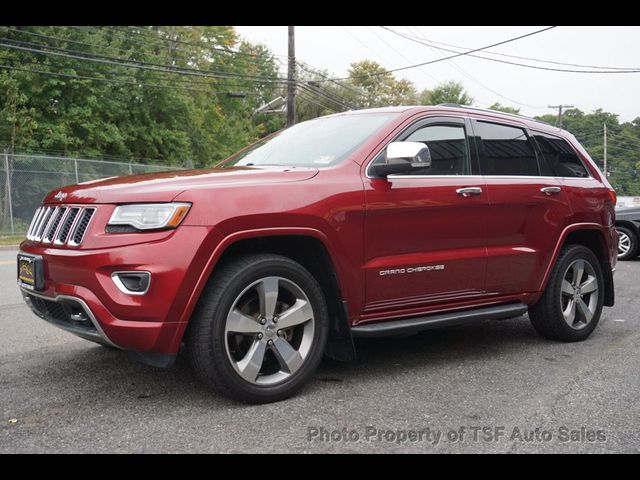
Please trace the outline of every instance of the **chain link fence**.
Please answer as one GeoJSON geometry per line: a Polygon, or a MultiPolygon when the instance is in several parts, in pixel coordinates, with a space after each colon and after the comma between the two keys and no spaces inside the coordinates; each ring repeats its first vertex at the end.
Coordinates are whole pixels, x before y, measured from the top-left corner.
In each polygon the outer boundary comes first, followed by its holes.
{"type": "Polygon", "coordinates": [[[0,153],[0,235],[24,235],[35,211],[48,191],[67,185],[117,176],[173,170],[177,170],[177,167],[70,158],[38,155],[6,154],[0,153]]]}

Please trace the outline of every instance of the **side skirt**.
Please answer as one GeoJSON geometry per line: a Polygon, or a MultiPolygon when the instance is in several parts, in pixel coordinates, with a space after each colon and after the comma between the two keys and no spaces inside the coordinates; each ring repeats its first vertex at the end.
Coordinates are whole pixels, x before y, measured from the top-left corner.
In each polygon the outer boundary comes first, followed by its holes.
{"type": "Polygon", "coordinates": [[[525,304],[519,302],[502,305],[432,315],[421,317],[398,320],[379,322],[353,327],[351,333],[353,337],[370,338],[402,334],[413,333],[425,330],[447,326],[460,325],[488,319],[505,319],[520,316],[527,312],[528,308],[525,304]]]}

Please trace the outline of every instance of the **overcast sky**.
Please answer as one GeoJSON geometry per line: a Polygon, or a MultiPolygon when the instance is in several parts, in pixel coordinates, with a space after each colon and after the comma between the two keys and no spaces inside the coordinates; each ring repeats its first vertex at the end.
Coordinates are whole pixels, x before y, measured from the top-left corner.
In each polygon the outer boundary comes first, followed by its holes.
{"type": "MultiPolygon", "coordinates": [[[[530,116],[553,112],[547,105],[571,104],[585,111],[601,108],[619,114],[622,121],[629,121],[640,116],[640,73],[602,74],[586,74],[545,71],[498,63],[466,56],[396,73],[397,77],[412,80],[418,89],[431,88],[445,80],[457,80],[462,81],[478,107],[486,107],[497,101],[503,104],[521,108],[521,113],[530,116]]],[[[351,62],[367,59],[376,61],[389,70],[452,55],[400,37],[377,26],[296,26],[296,57],[312,66],[327,70],[338,77],[345,77],[351,62]]],[[[596,66],[640,68],[640,27],[557,27],[557,28],[494,48],[489,51],[550,61],[596,66]]],[[[390,26],[393,30],[429,40],[469,48],[478,48],[538,30],[545,27],[498,27],[390,26]]],[[[239,35],[252,42],[265,44],[277,55],[287,55],[287,26],[236,26],[239,35]]],[[[489,55],[493,58],[542,66],[571,69],[572,67],[527,61],[506,57],[489,55]]]]}

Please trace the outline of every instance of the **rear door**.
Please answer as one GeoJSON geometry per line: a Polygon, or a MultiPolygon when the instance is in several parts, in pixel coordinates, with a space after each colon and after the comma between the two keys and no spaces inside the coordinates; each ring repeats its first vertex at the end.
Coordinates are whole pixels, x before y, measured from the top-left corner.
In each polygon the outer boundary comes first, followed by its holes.
{"type": "Polygon", "coordinates": [[[562,184],[556,177],[541,169],[541,160],[528,130],[518,123],[497,123],[478,119],[473,121],[474,132],[479,139],[480,168],[486,182],[490,214],[487,221],[487,253],[488,257],[486,284],[487,294],[500,295],[537,291],[558,240],[571,215],[570,205],[562,184]]]}
{"type": "MultiPolygon", "coordinates": [[[[366,302],[363,315],[379,316],[387,312],[453,303],[481,296],[483,291],[486,265],[485,247],[487,203],[484,182],[480,175],[471,175],[471,158],[476,156],[473,144],[469,140],[469,121],[458,117],[430,117],[410,126],[396,141],[424,142],[431,150],[432,167],[417,170],[411,175],[390,176],[386,179],[365,178],[366,207],[365,228],[365,258],[366,302]]],[[[384,151],[374,161],[383,161],[384,151]]]]}

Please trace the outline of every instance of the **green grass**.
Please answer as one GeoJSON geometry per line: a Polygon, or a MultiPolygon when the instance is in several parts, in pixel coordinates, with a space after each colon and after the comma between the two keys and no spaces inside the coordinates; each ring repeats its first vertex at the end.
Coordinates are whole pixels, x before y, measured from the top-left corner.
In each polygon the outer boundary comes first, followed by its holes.
{"type": "Polygon", "coordinates": [[[0,246],[13,245],[17,245],[21,243],[24,239],[25,237],[22,235],[16,235],[14,236],[0,236],[0,246]]]}

